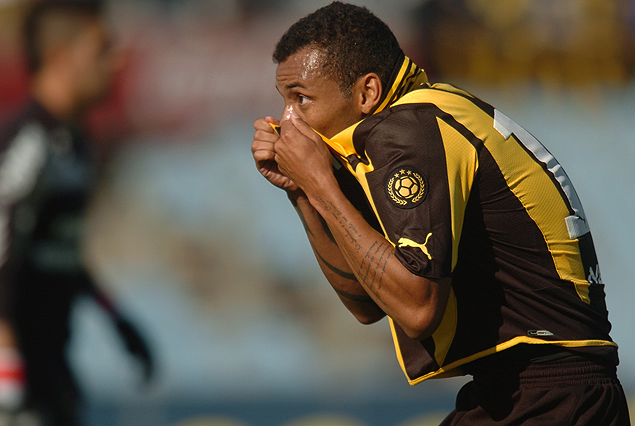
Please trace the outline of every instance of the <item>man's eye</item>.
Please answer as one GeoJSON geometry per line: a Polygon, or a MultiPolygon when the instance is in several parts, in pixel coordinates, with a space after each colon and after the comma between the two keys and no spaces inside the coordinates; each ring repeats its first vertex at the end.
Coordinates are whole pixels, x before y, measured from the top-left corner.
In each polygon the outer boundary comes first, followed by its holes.
{"type": "Polygon", "coordinates": [[[306,104],[309,100],[308,98],[302,95],[300,95],[298,96],[299,102],[299,104],[302,105],[306,104]]]}

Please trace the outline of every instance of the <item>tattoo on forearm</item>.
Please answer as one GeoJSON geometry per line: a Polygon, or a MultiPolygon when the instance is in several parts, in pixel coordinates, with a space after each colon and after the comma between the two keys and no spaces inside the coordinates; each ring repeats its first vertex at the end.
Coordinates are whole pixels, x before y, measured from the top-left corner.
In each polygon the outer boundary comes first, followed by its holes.
{"type": "Polygon", "coordinates": [[[347,299],[352,300],[358,302],[370,303],[374,303],[373,299],[370,296],[366,295],[362,295],[352,294],[333,287],[336,292],[341,296],[347,299]]]}
{"type": "Polygon", "coordinates": [[[357,280],[356,276],[352,273],[347,272],[340,269],[331,264],[324,259],[317,250],[315,252],[320,260],[320,261],[324,263],[326,267],[338,275],[344,278],[351,280],[357,281],[357,280]]]}
{"type": "MultiPolygon", "coordinates": [[[[381,296],[379,292],[381,290],[383,278],[386,272],[386,267],[393,254],[392,246],[385,241],[376,241],[369,247],[364,256],[355,276],[357,276],[362,284],[366,287],[381,301],[381,296]]],[[[345,238],[356,253],[361,254],[362,247],[360,243],[361,239],[361,235],[356,228],[336,206],[329,202],[319,199],[322,204],[324,209],[332,215],[337,221],[344,232],[345,238]]]]}
{"type": "Polygon", "coordinates": [[[343,214],[336,206],[329,202],[327,202],[320,198],[319,201],[323,206],[326,211],[331,213],[333,217],[337,219],[338,222],[343,229],[347,238],[354,249],[358,254],[361,249],[361,246],[358,241],[359,237],[361,236],[357,230],[348,220],[343,214]]]}
{"type": "Polygon", "coordinates": [[[301,209],[297,208],[297,203],[294,203],[294,206],[296,206],[296,210],[299,216],[306,233],[311,236],[313,236],[313,232],[311,230],[301,209]]]}
{"type": "Polygon", "coordinates": [[[334,237],[331,231],[326,222],[322,216],[318,214],[318,216],[319,220],[322,225],[323,229],[327,236],[332,242],[336,244],[335,238],[334,237]]]}
{"type": "Polygon", "coordinates": [[[385,273],[386,266],[392,254],[391,246],[385,243],[375,241],[368,250],[360,266],[358,273],[363,283],[381,300],[381,296],[379,292],[381,290],[383,278],[385,273]]]}

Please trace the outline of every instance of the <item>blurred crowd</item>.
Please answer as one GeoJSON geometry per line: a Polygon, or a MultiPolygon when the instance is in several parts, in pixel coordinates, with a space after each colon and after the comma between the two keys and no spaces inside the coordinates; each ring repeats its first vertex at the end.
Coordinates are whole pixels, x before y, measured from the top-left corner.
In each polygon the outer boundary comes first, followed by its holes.
{"type": "MultiPolygon", "coordinates": [[[[238,111],[248,114],[261,110],[276,101],[270,77],[273,66],[269,55],[279,34],[297,17],[312,9],[318,3],[299,0],[224,1],[216,0],[137,0],[131,1],[111,0],[107,2],[111,22],[126,57],[126,65],[120,72],[108,104],[94,114],[92,124],[100,142],[105,146],[130,135],[202,132],[238,111]]],[[[534,82],[551,87],[577,87],[620,86],[632,80],[635,64],[635,4],[630,0],[569,0],[556,2],[547,0],[401,0],[388,7],[377,0],[364,2],[394,27],[407,54],[422,65],[432,80],[469,80],[493,85],[534,82]]],[[[18,31],[26,0],[4,0],[0,5],[0,99],[0,119],[23,99],[27,83],[18,31]]]]}
{"type": "Polygon", "coordinates": [[[541,0],[486,1],[482,0],[430,0],[421,5],[417,19],[424,23],[420,44],[422,60],[431,74],[453,79],[458,78],[484,82],[490,84],[501,84],[534,81],[542,85],[557,87],[595,87],[604,85],[617,86],[625,84],[632,79],[635,63],[635,50],[634,5],[633,1],[569,0],[556,2],[541,0]]]}

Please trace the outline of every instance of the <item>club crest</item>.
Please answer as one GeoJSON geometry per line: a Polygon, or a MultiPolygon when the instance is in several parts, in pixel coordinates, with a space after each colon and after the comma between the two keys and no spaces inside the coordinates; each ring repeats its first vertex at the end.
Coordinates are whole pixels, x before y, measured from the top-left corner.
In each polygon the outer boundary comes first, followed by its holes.
{"type": "Polygon", "coordinates": [[[407,209],[416,207],[423,202],[427,195],[428,191],[425,175],[414,168],[406,166],[402,167],[396,169],[387,176],[385,188],[387,195],[392,204],[399,208],[407,209]]]}

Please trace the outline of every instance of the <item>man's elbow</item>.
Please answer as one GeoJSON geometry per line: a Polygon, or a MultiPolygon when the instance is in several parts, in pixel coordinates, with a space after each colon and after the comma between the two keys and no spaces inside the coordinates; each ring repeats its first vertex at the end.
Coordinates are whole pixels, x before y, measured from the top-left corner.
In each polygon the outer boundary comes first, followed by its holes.
{"type": "Polygon", "coordinates": [[[393,318],[403,330],[408,337],[415,340],[423,340],[431,336],[440,326],[445,313],[451,288],[451,278],[446,278],[438,280],[423,280],[430,292],[418,298],[416,297],[411,299],[417,301],[401,307],[400,312],[399,319],[393,318]]]}
{"type": "Polygon", "coordinates": [[[371,309],[360,311],[355,312],[354,315],[358,322],[365,325],[369,325],[375,323],[384,318],[386,314],[380,309],[377,306],[375,309],[371,309]]]}
{"type": "Polygon", "coordinates": [[[414,315],[399,324],[408,337],[414,340],[423,340],[431,336],[436,331],[440,324],[443,316],[431,314],[421,314],[419,315],[414,315]]]}

